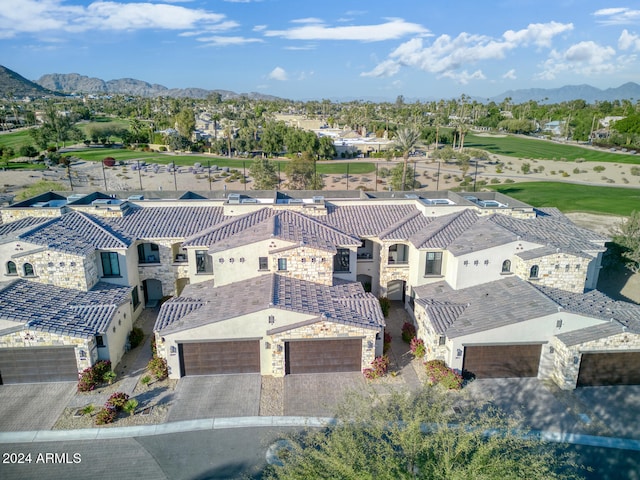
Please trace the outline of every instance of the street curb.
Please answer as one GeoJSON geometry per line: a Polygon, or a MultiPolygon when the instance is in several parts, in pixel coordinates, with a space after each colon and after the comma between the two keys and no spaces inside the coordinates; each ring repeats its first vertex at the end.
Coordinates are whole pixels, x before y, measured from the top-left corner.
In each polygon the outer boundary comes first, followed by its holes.
{"type": "MultiPolygon", "coordinates": [[[[276,416],[227,417],[180,421],[154,425],[142,426],[64,430],[21,431],[17,432],[0,432],[0,444],[53,442],[70,441],[100,440],[139,437],[198,431],[238,428],[275,427],[295,427],[322,428],[336,423],[336,419],[331,417],[276,416]]],[[[605,448],[640,451],[640,440],[579,434],[568,432],[555,432],[532,430],[527,433],[527,437],[554,443],[564,443],[605,448]]]]}

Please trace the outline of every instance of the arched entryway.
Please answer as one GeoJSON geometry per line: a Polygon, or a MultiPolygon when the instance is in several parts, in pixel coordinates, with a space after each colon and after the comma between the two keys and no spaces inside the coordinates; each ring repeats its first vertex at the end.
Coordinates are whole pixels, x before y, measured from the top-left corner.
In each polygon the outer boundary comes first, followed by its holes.
{"type": "Polygon", "coordinates": [[[146,307],[151,308],[157,306],[159,302],[163,297],[162,284],[159,280],[153,279],[148,279],[143,281],[143,289],[145,305],[146,307]]]}
{"type": "Polygon", "coordinates": [[[394,301],[400,301],[405,302],[405,290],[406,282],[403,280],[394,280],[387,283],[387,299],[394,301]]]}

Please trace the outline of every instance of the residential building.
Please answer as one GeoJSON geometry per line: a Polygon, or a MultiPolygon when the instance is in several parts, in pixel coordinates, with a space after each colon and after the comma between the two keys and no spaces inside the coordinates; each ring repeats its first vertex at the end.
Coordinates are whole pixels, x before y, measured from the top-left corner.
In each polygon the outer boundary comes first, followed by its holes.
{"type": "Polygon", "coordinates": [[[567,390],[579,385],[640,382],[640,306],[609,299],[595,289],[607,238],[573,224],[555,208],[537,209],[499,193],[485,192],[466,195],[452,192],[253,192],[237,193],[185,194],[176,199],[166,192],[148,193],[125,200],[98,193],[67,198],[52,192],[0,209],[0,256],[5,282],[0,285],[0,374],[5,382],[33,381],[32,365],[42,358],[56,358],[58,347],[65,350],[66,377],[78,372],[102,358],[117,363],[127,348],[126,335],[143,308],[161,305],[155,328],[158,355],[167,360],[171,378],[193,375],[250,372],[276,376],[291,374],[364,370],[382,351],[385,324],[377,297],[403,302],[428,350],[428,359],[442,359],[451,367],[482,377],[535,376],[552,380],[567,390]]]}

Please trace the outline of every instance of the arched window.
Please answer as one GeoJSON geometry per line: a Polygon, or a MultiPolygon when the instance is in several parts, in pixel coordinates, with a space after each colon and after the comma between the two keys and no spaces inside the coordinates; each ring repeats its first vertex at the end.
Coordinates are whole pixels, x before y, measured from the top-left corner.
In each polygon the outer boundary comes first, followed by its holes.
{"type": "Polygon", "coordinates": [[[509,273],[511,270],[511,264],[510,260],[506,259],[502,264],[502,273],[509,273]]]}
{"type": "Polygon", "coordinates": [[[9,275],[17,275],[17,268],[15,262],[11,261],[8,261],[6,265],[6,274],[9,275]]]}
{"type": "Polygon", "coordinates": [[[533,265],[530,270],[530,278],[538,278],[539,270],[539,269],[538,265],[533,265]]]}
{"type": "Polygon", "coordinates": [[[34,269],[31,263],[25,263],[23,266],[24,277],[25,276],[34,276],[34,269]]]}

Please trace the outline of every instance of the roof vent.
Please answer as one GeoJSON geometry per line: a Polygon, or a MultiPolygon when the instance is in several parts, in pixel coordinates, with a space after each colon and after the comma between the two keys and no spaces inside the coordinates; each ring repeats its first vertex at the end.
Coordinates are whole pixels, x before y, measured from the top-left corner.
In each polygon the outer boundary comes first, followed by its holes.
{"type": "Polygon", "coordinates": [[[232,204],[240,204],[240,194],[234,193],[232,193],[228,195],[228,198],[227,203],[232,204]]]}
{"type": "Polygon", "coordinates": [[[303,203],[303,199],[289,199],[288,203],[291,204],[301,204],[303,203]]]}
{"type": "Polygon", "coordinates": [[[313,203],[316,204],[323,204],[324,202],[324,196],[313,196],[312,199],[313,203]]]}

